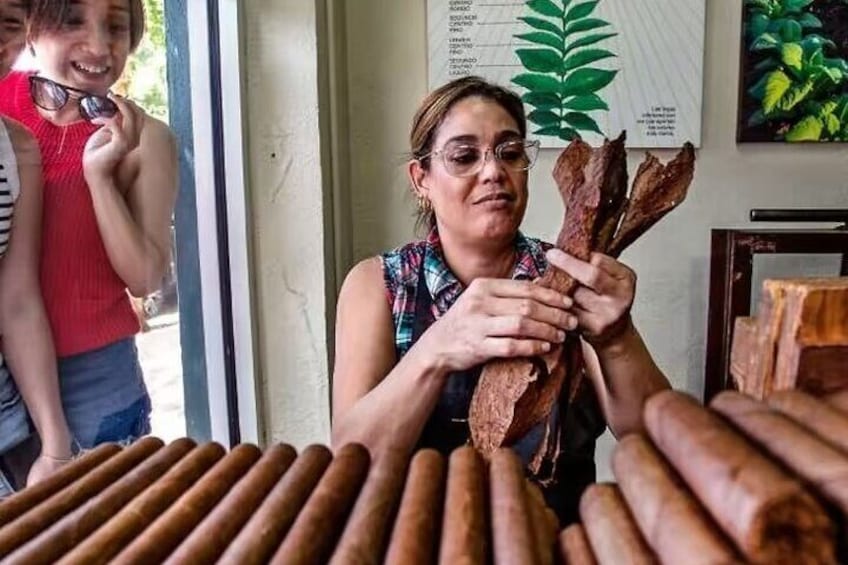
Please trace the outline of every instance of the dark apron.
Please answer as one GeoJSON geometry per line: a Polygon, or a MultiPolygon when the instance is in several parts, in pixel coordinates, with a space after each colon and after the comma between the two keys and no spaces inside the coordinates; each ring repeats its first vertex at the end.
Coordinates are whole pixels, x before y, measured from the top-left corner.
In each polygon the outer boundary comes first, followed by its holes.
{"type": "MultiPolygon", "coordinates": [[[[566,411],[557,406],[557,421],[561,422],[564,415],[566,433],[562,434],[561,447],[552,481],[548,486],[540,485],[548,505],[556,512],[562,527],[578,520],[578,506],[579,498],[585,488],[595,480],[595,470],[594,455],[596,438],[603,432],[606,426],[591,384],[584,378],[584,384],[575,400],[566,411]]],[[[470,443],[470,431],[467,420],[471,399],[482,369],[481,365],[467,370],[455,372],[448,375],[445,385],[431,415],[426,423],[416,449],[433,448],[446,455],[456,448],[470,443]]],[[[415,343],[431,324],[435,321],[430,293],[426,285],[422,262],[417,284],[414,324],[410,347],[415,343]]],[[[541,440],[544,432],[544,424],[540,424],[512,447],[526,464],[541,440]]]]}

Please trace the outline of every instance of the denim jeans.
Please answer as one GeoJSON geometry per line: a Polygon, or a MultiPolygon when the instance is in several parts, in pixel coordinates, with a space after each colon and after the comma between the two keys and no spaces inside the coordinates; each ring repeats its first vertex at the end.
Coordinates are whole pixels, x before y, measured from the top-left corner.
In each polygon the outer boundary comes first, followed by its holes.
{"type": "Polygon", "coordinates": [[[26,408],[21,396],[10,373],[0,357],[0,454],[16,446],[30,435],[30,430],[26,408]]]}
{"type": "MultiPolygon", "coordinates": [[[[10,373],[0,357],[0,457],[23,442],[31,433],[26,407],[10,373]]],[[[0,465],[0,499],[14,492],[11,479],[0,465]]]]}
{"type": "Polygon", "coordinates": [[[84,450],[105,442],[117,442],[126,444],[150,432],[150,399],[144,383],[134,338],[127,338],[98,349],[58,359],[58,368],[62,402],[71,432],[84,450]]]}
{"type": "MultiPolygon", "coordinates": [[[[150,432],[150,399],[144,383],[134,339],[127,338],[95,350],[57,359],[61,399],[71,433],[82,449],[89,449],[106,442],[117,442],[125,445],[150,432]]],[[[22,443],[31,433],[25,406],[11,376],[4,366],[0,365],[0,447],[0,454],[22,443]]],[[[13,482],[0,465],[0,499],[14,492],[13,482]]]]}

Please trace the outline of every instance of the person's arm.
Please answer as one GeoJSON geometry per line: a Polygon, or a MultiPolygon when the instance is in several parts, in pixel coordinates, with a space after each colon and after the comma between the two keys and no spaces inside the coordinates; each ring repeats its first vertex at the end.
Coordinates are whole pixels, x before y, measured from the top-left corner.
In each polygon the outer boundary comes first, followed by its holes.
{"type": "Polygon", "coordinates": [[[110,120],[101,120],[103,127],[94,134],[87,144],[84,156],[84,168],[100,233],[108,256],[112,266],[134,296],[143,296],[158,289],[170,257],[170,225],[177,192],[177,157],[174,137],[166,125],[146,115],[130,101],[114,97],[121,113],[110,120]]]}
{"type": "Polygon", "coordinates": [[[39,262],[41,239],[42,186],[40,157],[37,143],[21,125],[6,121],[19,164],[21,191],[15,205],[10,242],[6,255],[0,262],[0,329],[3,335],[3,354],[35,425],[42,443],[41,457],[36,462],[28,479],[28,485],[46,476],[71,456],[71,439],[60,399],[54,346],[42,300],[39,282],[39,262]]]}
{"type": "Polygon", "coordinates": [[[574,305],[571,311],[576,315],[583,340],[583,349],[586,372],[593,384],[609,427],[618,438],[643,429],[642,412],[645,401],[654,393],[670,387],[668,381],[655,363],[632,322],[630,310],[635,295],[636,275],[625,265],[603,254],[593,253],[589,262],[581,261],[558,250],[550,250],[546,256],[552,265],[565,271],[581,284],[574,294],[574,305]]]}
{"type": "Polygon", "coordinates": [[[376,454],[389,447],[411,451],[438,399],[447,371],[434,365],[422,348],[414,347],[396,364],[392,316],[385,294],[380,259],[375,257],[361,262],[347,275],[339,296],[337,314],[332,403],[333,407],[332,445],[336,448],[350,442],[362,443],[376,454]]]}
{"type": "Polygon", "coordinates": [[[643,431],[642,413],[645,401],[656,392],[670,388],[669,382],[657,366],[633,324],[629,322],[614,339],[601,345],[592,345],[583,341],[583,352],[587,374],[595,386],[607,423],[615,436],[620,438],[630,433],[643,431]]]}
{"type": "Polygon", "coordinates": [[[357,264],[346,278],[339,297],[336,327],[336,352],[333,383],[333,445],[337,447],[349,442],[362,443],[376,454],[391,448],[409,451],[414,447],[438,399],[448,374],[471,367],[495,357],[534,356],[549,350],[551,343],[563,340],[572,318],[565,311],[572,302],[558,293],[527,281],[480,279],[473,281],[447,313],[431,325],[400,361],[396,361],[392,316],[385,294],[381,263],[376,257],[357,264]]]}

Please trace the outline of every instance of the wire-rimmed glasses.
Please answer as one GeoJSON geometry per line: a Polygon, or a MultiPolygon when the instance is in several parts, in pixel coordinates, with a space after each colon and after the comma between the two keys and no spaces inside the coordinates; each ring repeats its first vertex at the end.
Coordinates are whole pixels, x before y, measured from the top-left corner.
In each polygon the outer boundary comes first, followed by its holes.
{"type": "Polygon", "coordinates": [[[450,175],[461,178],[475,175],[482,170],[490,154],[505,168],[514,171],[525,171],[532,167],[538,155],[540,143],[538,140],[510,139],[500,143],[493,148],[485,148],[477,144],[458,141],[450,141],[442,148],[431,152],[418,158],[419,161],[436,156],[441,156],[446,170],[450,175]]]}

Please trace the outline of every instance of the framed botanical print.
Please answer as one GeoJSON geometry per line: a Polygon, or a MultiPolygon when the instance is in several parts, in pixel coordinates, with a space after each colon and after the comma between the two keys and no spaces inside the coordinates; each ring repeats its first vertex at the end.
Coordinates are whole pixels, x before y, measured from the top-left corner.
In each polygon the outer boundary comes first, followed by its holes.
{"type": "Polygon", "coordinates": [[[742,35],[737,140],[741,142],[805,142],[848,141],[848,0],[744,0],[742,35]]]}

